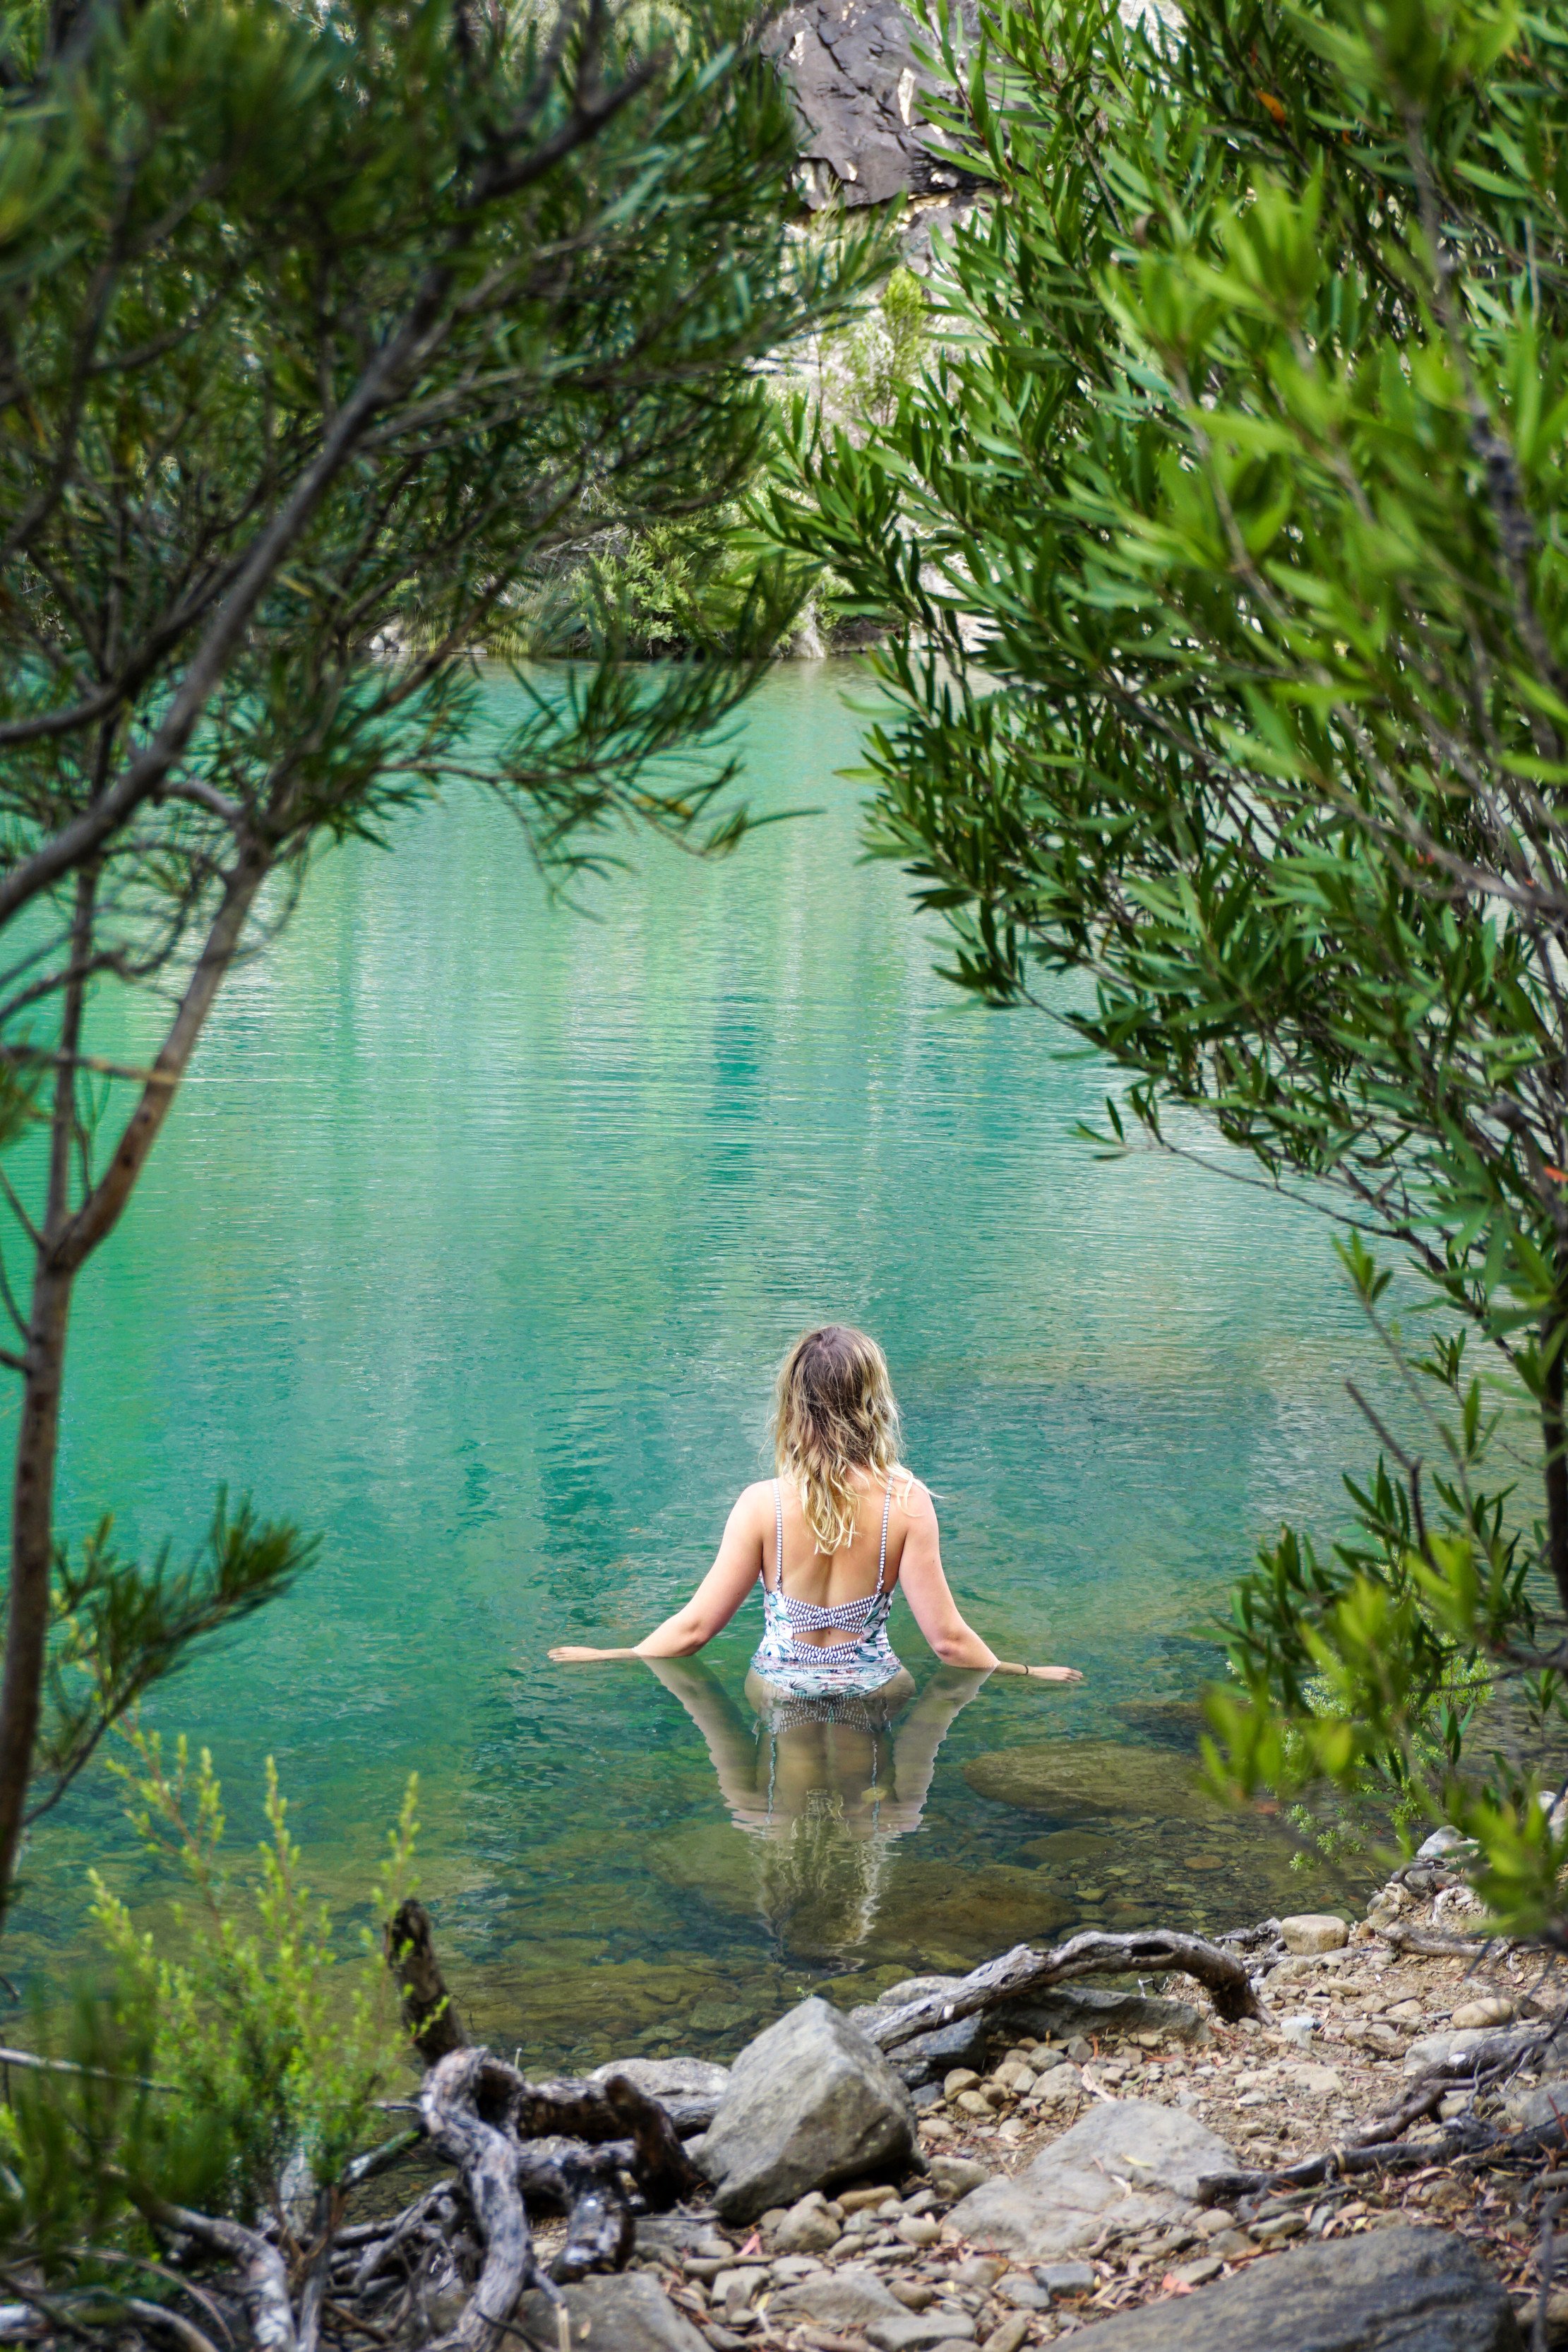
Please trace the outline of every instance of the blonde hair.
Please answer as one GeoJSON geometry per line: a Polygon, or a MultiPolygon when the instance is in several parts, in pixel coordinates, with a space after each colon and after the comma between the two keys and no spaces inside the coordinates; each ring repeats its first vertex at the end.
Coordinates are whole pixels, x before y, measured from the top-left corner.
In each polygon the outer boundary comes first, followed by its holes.
{"type": "Polygon", "coordinates": [[[778,1473],[795,1486],[819,1552],[831,1555],[848,1545],[855,1533],[860,1498],[851,1474],[858,1468],[884,1482],[897,1468],[901,1428],[885,1360],[874,1339],[852,1328],[831,1324],[802,1335],[789,1350],[778,1376],[772,1428],[778,1473]]]}

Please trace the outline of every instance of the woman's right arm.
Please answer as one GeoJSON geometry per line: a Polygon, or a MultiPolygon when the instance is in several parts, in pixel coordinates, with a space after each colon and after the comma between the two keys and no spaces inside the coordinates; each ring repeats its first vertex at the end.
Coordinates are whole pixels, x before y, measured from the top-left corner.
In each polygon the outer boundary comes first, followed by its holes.
{"type": "Polygon", "coordinates": [[[1028,1675],[1045,1680],[1079,1681],[1082,1676],[1074,1669],[1061,1666],[1035,1667],[1001,1660],[964,1619],[952,1594],[942,1566],[936,1514],[929,1492],[917,1482],[913,1482],[904,1507],[909,1522],[898,1577],[921,1631],[934,1652],[945,1664],[1028,1675]]]}
{"type": "Polygon", "coordinates": [[[761,1501],[770,1489],[755,1486],[743,1493],[731,1511],[715,1562],[689,1601],[633,1648],[552,1647],[548,1654],[554,1663],[578,1663],[690,1656],[706,1646],[739,1610],[760,1571],[765,1516],[761,1501]]]}

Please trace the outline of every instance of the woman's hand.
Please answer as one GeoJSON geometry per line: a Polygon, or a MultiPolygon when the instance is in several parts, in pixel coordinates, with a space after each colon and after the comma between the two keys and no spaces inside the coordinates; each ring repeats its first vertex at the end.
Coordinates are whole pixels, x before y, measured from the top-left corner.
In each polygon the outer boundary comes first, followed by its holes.
{"type": "Polygon", "coordinates": [[[1062,1683],[1081,1683],[1084,1678],[1081,1671],[1063,1665],[1037,1665],[1025,1668],[1029,1676],[1044,1681],[1062,1683]]]}
{"type": "Polygon", "coordinates": [[[557,1646],[548,1652],[548,1658],[553,1663],[572,1664],[619,1660],[636,1655],[635,1652],[628,1649],[612,1649],[579,1646],[557,1646]]]}

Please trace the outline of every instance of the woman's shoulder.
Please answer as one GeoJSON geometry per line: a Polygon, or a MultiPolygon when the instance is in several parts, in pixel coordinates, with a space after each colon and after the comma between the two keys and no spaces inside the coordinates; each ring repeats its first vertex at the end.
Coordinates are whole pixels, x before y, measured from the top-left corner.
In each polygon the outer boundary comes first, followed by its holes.
{"type": "Polygon", "coordinates": [[[935,1502],[930,1490],[905,1465],[894,1465],[891,1476],[892,1489],[896,1507],[911,1520],[934,1519],[936,1516],[935,1502]]]}
{"type": "Polygon", "coordinates": [[[755,1482],[743,1488],[732,1508],[732,1517],[750,1517],[765,1510],[770,1523],[774,1509],[775,1480],[768,1479],[755,1482]]]}

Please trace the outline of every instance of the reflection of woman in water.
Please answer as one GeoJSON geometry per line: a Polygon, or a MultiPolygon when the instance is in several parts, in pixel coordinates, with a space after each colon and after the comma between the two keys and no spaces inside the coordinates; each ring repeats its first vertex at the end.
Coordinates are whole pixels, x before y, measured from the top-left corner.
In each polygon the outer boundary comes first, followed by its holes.
{"type": "Polygon", "coordinates": [[[873,1923],[886,1843],[918,1824],[941,1739],[956,1714],[992,1671],[1064,1682],[1082,1679],[1073,1668],[1002,1662],[962,1618],[945,1579],[932,1496],[898,1461],[898,1416],[881,1349],[860,1331],[830,1325],[798,1340],[779,1371],[773,1423],[778,1477],[747,1488],[731,1511],[716,1559],[690,1601],[633,1649],[554,1647],[549,1655],[559,1664],[643,1658],[677,1695],[702,1730],[737,1824],[768,1840],[762,1859],[764,1916],[793,1950],[830,1953],[862,1940],[873,1923]],[[760,1581],[766,1626],[746,1683],[760,1727],[753,1741],[728,1700],[704,1670],[672,1666],[703,1648],[731,1619],[760,1581]],[[938,1676],[901,1723],[915,1685],[890,1646],[886,1627],[894,1593],[901,1585],[924,1636],[945,1666],[964,1671],[938,1676]]]}
{"type": "Polygon", "coordinates": [[[795,1698],[772,1695],[754,1674],[747,1685],[758,1715],[754,1733],[706,1665],[690,1659],[653,1659],[649,1665],[700,1728],[734,1822],[760,1841],[758,1908],[783,1945],[800,1957],[831,1957],[862,1941],[873,1924],[887,1853],[894,1839],[919,1826],[941,1741],[956,1716],[986,1681],[985,1672],[942,1669],[911,1706],[912,1682],[903,1671],[875,1691],[795,1698]]]}

